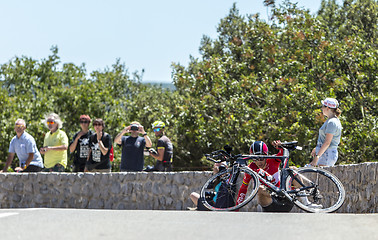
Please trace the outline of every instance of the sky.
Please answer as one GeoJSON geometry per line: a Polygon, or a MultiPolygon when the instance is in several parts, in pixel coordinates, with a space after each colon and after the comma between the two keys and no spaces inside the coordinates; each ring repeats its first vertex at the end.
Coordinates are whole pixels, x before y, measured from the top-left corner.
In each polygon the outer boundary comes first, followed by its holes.
{"type": "MultiPolygon", "coordinates": [[[[113,65],[118,59],[125,64],[130,74],[136,71],[141,72],[144,68],[143,82],[156,82],[167,83],[171,82],[172,62],[187,66],[189,62],[189,56],[200,57],[199,48],[203,35],[207,35],[213,39],[217,37],[216,29],[221,19],[227,16],[234,2],[242,15],[260,13],[261,18],[267,20],[268,12],[262,0],[175,0],[132,0],[66,0],[62,1],[52,0],[0,0],[0,64],[6,63],[16,56],[24,56],[39,60],[47,58],[51,53],[51,46],[57,46],[59,50],[58,55],[63,63],[84,64],[88,74],[96,70],[103,70],[113,65]]],[[[291,0],[315,14],[320,6],[321,0],[291,0]]],[[[283,2],[276,0],[277,3],[283,2]]]]}

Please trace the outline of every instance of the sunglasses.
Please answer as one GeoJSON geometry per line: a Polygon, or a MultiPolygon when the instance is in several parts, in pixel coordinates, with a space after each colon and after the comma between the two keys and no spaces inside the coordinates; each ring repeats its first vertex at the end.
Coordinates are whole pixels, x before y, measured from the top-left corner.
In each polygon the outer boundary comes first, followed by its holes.
{"type": "Polygon", "coordinates": [[[55,121],[47,121],[48,126],[49,125],[51,125],[55,124],[55,121]]]}
{"type": "Polygon", "coordinates": [[[102,124],[98,123],[94,123],[93,126],[102,126],[102,124]]]}
{"type": "Polygon", "coordinates": [[[81,125],[83,123],[84,124],[88,124],[90,122],[88,121],[80,121],[81,125]]]}
{"type": "Polygon", "coordinates": [[[23,125],[15,125],[16,128],[20,129],[26,127],[23,125]]]}
{"type": "Polygon", "coordinates": [[[153,129],[154,132],[158,132],[162,129],[158,128],[153,129]]]}

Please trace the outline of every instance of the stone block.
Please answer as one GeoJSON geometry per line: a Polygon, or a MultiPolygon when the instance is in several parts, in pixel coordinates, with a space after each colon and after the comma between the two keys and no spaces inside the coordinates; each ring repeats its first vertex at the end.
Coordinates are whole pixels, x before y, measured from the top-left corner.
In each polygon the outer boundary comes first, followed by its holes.
{"type": "Polygon", "coordinates": [[[83,179],[84,179],[88,182],[94,182],[95,179],[95,175],[97,174],[93,173],[85,172],[87,173],[84,173],[83,179]]]}
{"type": "Polygon", "coordinates": [[[183,185],[185,181],[182,174],[180,173],[179,173],[175,175],[174,180],[175,184],[182,185],[183,185]]]}
{"type": "Polygon", "coordinates": [[[131,172],[127,172],[126,176],[125,174],[125,180],[128,182],[137,180],[136,179],[137,173],[131,172]]]}
{"type": "Polygon", "coordinates": [[[6,191],[13,191],[14,182],[8,180],[4,182],[2,182],[1,187],[2,188],[6,191]]]}
{"type": "Polygon", "coordinates": [[[75,182],[72,187],[72,193],[77,195],[81,195],[82,193],[82,186],[80,182],[78,181],[79,182],[75,182]]]}
{"type": "Polygon", "coordinates": [[[22,198],[23,197],[19,194],[14,193],[12,197],[12,201],[16,203],[17,203],[21,202],[22,198]]]}

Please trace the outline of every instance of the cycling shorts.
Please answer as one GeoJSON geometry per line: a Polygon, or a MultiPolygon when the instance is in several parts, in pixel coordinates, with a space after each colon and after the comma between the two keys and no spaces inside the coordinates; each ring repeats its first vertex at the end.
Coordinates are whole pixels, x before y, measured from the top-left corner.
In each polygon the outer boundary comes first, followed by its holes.
{"type": "Polygon", "coordinates": [[[272,203],[269,205],[265,207],[262,206],[263,211],[266,212],[290,212],[294,205],[292,202],[285,198],[271,196],[272,198],[272,203]]]}

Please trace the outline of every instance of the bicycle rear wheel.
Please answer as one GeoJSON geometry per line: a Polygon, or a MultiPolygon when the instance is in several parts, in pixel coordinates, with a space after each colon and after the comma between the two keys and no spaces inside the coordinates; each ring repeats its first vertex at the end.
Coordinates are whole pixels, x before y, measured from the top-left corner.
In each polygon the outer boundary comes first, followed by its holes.
{"type": "Polygon", "coordinates": [[[294,176],[289,176],[286,180],[285,187],[289,194],[294,192],[294,204],[305,211],[315,213],[329,213],[338,210],[344,202],[345,198],[345,190],[339,179],[331,173],[323,169],[317,168],[302,168],[293,171],[294,176]]]}
{"type": "Polygon", "coordinates": [[[208,209],[214,211],[231,211],[239,209],[244,206],[248,203],[254,198],[257,193],[260,183],[256,174],[250,168],[244,167],[242,168],[238,168],[238,171],[234,171],[233,168],[230,168],[220,172],[210,177],[203,186],[200,193],[200,197],[199,201],[202,201],[203,205],[208,209]],[[251,179],[248,186],[246,194],[245,199],[242,203],[236,205],[236,201],[238,196],[239,189],[243,182],[243,178],[245,174],[251,175],[251,179]]]}

